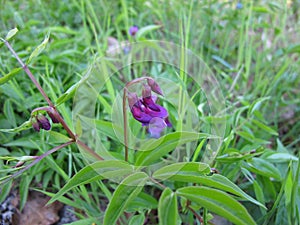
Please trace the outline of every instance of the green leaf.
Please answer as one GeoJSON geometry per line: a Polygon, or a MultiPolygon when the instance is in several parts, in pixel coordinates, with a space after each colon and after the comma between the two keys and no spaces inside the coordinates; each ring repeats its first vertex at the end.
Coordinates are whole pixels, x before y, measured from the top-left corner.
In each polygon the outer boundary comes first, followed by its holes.
{"type": "Polygon", "coordinates": [[[199,139],[208,138],[215,138],[215,136],[203,133],[183,132],[177,132],[169,134],[168,134],[158,139],[151,139],[145,142],[144,142],[142,147],[137,154],[136,160],[135,164],[139,166],[143,165],[144,166],[150,165],[152,163],[156,161],[167,154],[178,146],[192,141],[198,141],[199,139]]]}
{"type": "Polygon", "coordinates": [[[154,179],[164,180],[165,179],[172,181],[176,181],[193,183],[202,184],[202,185],[211,187],[228,192],[235,195],[240,197],[253,203],[264,208],[265,208],[265,206],[247,194],[243,191],[236,185],[227,178],[221,175],[217,174],[215,174],[211,176],[206,176],[195,173],[195,171],[190,171],[186,170],[180,171],[174,171],[174,175],[172,176],[171,177],[171,172],[167,173],[164,172],[168,170],[163,168],[165,168],[166,167],[164,167],[154,173],[153,176],[154,179]]]}
{"type": "Polygon", "coordinates": [[[54,143],[65,143],[70,141],[71,139],[71,138],[65,135],[55,131],[50,131],[49,134],[49,142],[54,143]]]}
{"type": "Polygon", "coordinates": [[[3,111],[10,124],[14,127],[18,126],[16,124],[16,120],[13,108],[10,100],[8,98],[4,103],[3,111]]]}
{"type": "MultiPolygon", "coordinates": [[[[256,180],[251,181],[253,182],[253,186],[255,194],[257,199],[264,204],[265,204],[265,200],[263,191],[259,184],[256,180]]],[[[264,215],[266,214],[266,209],[265,209],[261,207],[260,210],[263,216],[264,215]]]]}
{"type": "Polygon", "coordinates": [[[274,135],[278,136],[278,133],[274,130],[266,125],[257,120],[253,119],[252,118],[252,122],[258,127],[272,135],[274,135]]]}
{"type": "Polygon", "coordinates": [[[270,99],[272,97],[267,96],[269,97],[262,97],[255,100],[250,106],[247,113],[248,115],[249,118],[251,114],[252,115],[255,111],[259,109],[262,103],[263,102],[270,99]]]}
{"type": "Polygon", "coordinates": [[[143,211],[152,209],[156,209],[158,205],[158,203],[156,199],[150,195],[143,192],[142,191],[139,195],[128,204],[126,211],[130,212],[143,211]]]}
{"type": "Polygon", "coordinates": [[[53,202],[63,195],[68,191],[73,188],[80,185],[92,182],[92,181],[109,178],[120,178],[133,172],[133,167],[126,162],[122,161],[114,160],[108,160],[106,161],[99,161],[94,163],[87,166],[82,169],[72,177],[64,187],[57,193],[56,193],[48,203],[49,204],[53,202]]]}
{"type": "Polygon", "coordinates": [[[32,125],[31,121],[29,120],[30,121],[26,121],[18,127],[10,129],[0,129],[0,132],[11,133],[15,133],[25,130],[31,129],[32,125]]]}
{"type": "Polygon", "coordinates": [[[136,39],[138,40],[140,39],[148,33],[152,31],[160,28],[162,26],[160,25],[149,25],[145,27],[142,27],[141,30],[140,28],[136,34],[136,39]]]}
{"type": "Polygon", "coordinates": [[[229,63],[220,57],[216,55],[212,55],[212,59],[213,59],[220,63],[224,66],[231,70],[233,69],[233,66],[229,63]]]}
{"type": "Polygon", "coordinates": [[[143,225],[145,220],[145,218],[144,214],[138,214],[140,215],[135,215],[130,219],[128,224],[131,225],[143,225]]]}
{"type": "Polygon", "coordinates": [[[14,36],[15,36],[18,31],[18,30],[19,29],[15,28],[11,30],[10,30],[6,36],[5,39],[6,40],[8,41],[9,40],[14,36]]]}
{"type": "Polygon", "coordinates": [[[46,36],[44,40],[40,45],[35,48],[35,49],[31,54],[29,58],[26,63],[27,64],[29,64],[33,58],[37,57],[45,48],[49,40],[49,34],[47,35],[46,36]]]}
{"type": "Polygon", "coordinates": [[[194,186],[192,187],[184,187],[177,190],[177,194],[182,197],[184,197],[191,201],[196,203],[221,216],[238,225],[255,225],[256,223],[252,218],[247,211],[245,207],[232,197],[224,192],[206,187],[198,187],[194,186]]]}
{"type": "Polygon", "coordinates": [[[58,106],[63,103],[65,102],[74,96],[76,92],[77,88],[80,84],[80,82],[73,84],[68,90],[59,97],[56,101],[56,106],[58,106]]]}
{"type": "Polygon", "coordinates": [[[117,220],[126,208],[129,203],[130,202],[138,195],[143,188],[145,184],[148,179],[148,175],[143,172],[138,172],[131,175],[124,179],[116,189],[109,204],[105,213],[103,225],[108,225],[115,224],[117,220]]]}
{"type": "Polygon", "coordinates": [[[116,141],[120,141],[119,140],[115,133],[112,122],[108,121],[100,120],[95,120],[96,127],[100,132],[101,133],[105,135],[106,136],[107,136],[116,141]]]}
{"type": "Polygon", "coordinates": [[[22,177],[22,178],[20,182],[20,209],[21,211],[24,207],[27,200],[29,190],[29,186],[32,179],[30,176],[26,175],[25,175],[23,176],[22,177]]]}
{"type": "Polygon", "coordinates": [[[270,155],[267,157],[266,158],[269,162],[273,162],[280,163],[288,162],[292,160],[293,161],[298,161],[299,159],[295,156],[289,153],[285,153],[277,152],[279,153],[274,153],[270,155]]]}
{"type": "Polygon", "coordinates": [[[90,218],[78,220],[77,221],[65,224],[66,225],[85,225],[90,224],[92,225],[97,223],[98,221],[99,223],[99,218],[95,217],[91,218],[90,216],[90,218]]]}
{"type": "MultiPolygon", "coordinates": [[[[80,201],[80,200],[76,202],[74,202],[74,201],[69,199],[69,198],[62,196],[61,195],[58,199],[58,201],[67,205],[71,206],[75,208],[81,208],[82,206],[81,202],[80,201]]],[[[56,195],[53,193],[38,189],[34,188],[31,189],[42,193],[50,197],[52,197],[56,195]]],[[[74,200],[76,201],[77,199],[74,200]]],[[[46,203],[49,204],[51,203],[46,203]]]]}
{"type": "Polygon", "coordinates": [[[178,208],[176,192],[175,194],[171,189],[167,188],[166,187],[162,193],[159,200],[158,210],[159,222],[160,225],[172,225],[181,224],[180,222],[180,218],[178,214],[178,208]]]}
{"type": "Polygon", "coordinates": [[[2,77],[0,79],[0,85],[1,85],[7,82],[15,76],[18,72],[22,70],[22,69],[20,66],[19,68],[15,68],[10,72],[2,77]]]}
{"type": "Polygon", "coordinates": [[[153,178],[163,180],[175,175],[187,175],[198,176],[205,175],[209,173],[210,173],[210,168],[208,164],[197,162],[182,162],[178,163],[175,163],[161,168],[154,172],[153,177],[153,178]]]}
{"type": "Polygon", "coordinates": [[[250,171],[261,175],[263,176],[270,177],[274,178],[278,180],[281,180],[281,175],[278,169],[272,164],[266,160],[265,160],[261,158],[253,158],[252,161],[246,162],[243,163],[243,166],[250,171]]]}

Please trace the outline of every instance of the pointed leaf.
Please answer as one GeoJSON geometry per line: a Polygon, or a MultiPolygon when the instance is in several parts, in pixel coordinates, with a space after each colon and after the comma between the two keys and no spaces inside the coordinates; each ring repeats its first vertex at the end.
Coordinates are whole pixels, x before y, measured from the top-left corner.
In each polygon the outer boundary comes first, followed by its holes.
{"type": "Polygon", "coordinates": [[[181,171],[174,171],[173,175],[167,170],[169,166],[167,166],[167,168],[164,167],[158,170],[153,174],[153,178],[156,179],[162,180],[166,179],[172,181],[176,181],[194,183],[200,184],[211,187],[231,193],[262,207],[265,208],[265,206],[247,194],[236,185],[233,183],[227,178],[221,175],[217,174],[215,174],[211,176],[207,176],[199,174],[200,175],[194,175],[197,173],[194,171],[183,170],[181,171]]]}
{"type": "Polygon", "coordinates": [[[224,192],[206,187],[199,187],[194,186],[188,187],[181,188],[177,190],[177,194],[182,197],[184,197],[191,201],[196,203],[221,216],[238,225],[254,225],[256,224],[252,217],[250,216],[245,207],[232,197],[224,192]]]}
{"type": "Polygon", "coordinates": [[[143,172],[138,172],[131,175],[124,179],[116,189],[109,204],[105,213],[104,220],[104,225],[108,225],[115,224],[117,220],[126,208],[129,203],[138,195],[143,188],[148,178],[148,175],[143,172]]]}
{"type": "Polygon", "coordinates": [[[136,38],[138,39],[142,38],[146,34],[152,31],[160,28],[162,26],[158,25],[149,25],[145,27],[142,27],[141,30],[140,28],[136,34],[136,38]]]}
{"type": "Polygon", "coordinates": [[[126,175],[131,174],[133,171],[133,167],[126,162],[122,161],[114,160],[108,160],[106,161],[99,161],[87,166],[82,169],[71,178],[67,183],[59,192],[54,195],[48,203],[49,204],[53,202],[63,195],[68,191],[73,188],[80,185],[92,182],[92,181],[97,180],[111,178],[121,178],[126,175]]]}
{"type": "Polygon", "coordinates": [[[172,176],[177,175],[189,175],[198,176],[205,175],[209,173],[210,173],[210,168],[208,164],[197,162],[179,162],[181,163],[176,163],[163,167],[159,169],[154,172],[153,177],[156,179],[161,179],[159,180],[167,179],[172,176]]]}
{"type": "Polygon", "coordinates": [[[18,29],[17,28],[13,28],[15,29],[10,30],[6,36],[5,39],[6,40],[8,41],[9,40],[14,36],[15,36],[15,35],[18,31],[18,29]]]}
{"type": "Polygon", "coordinates": [[[137,155],[136,161],[136,165],[140,166],[143,165],[149,165],[167,154],[178,146],[189,142],[196,141],[203,138],[216,138],[216,136],[214,136],[207,134],[203,133],[183,132],[176,132],[164,136],[158,139],[151,139],[143,144],[143,146],[139,151],[137,155]]]}
{"type": "Polygon", "coordinates": [[[22,70],[22,69],[20,66],[19,68],[15,68],[11,70],[12,71],[2,77],[0,77],[0,85],[1,85],[7,82],[15,76],[18,72],[22,70]]]}
{"type": "Polygon", "coordinates": [[[0,129],[0,132],[12,133],[16,133],[24,130],[31,129],[32,125],[30,119],[29,121],[25,121],[24,123],[19,126],[15,128],[9,129],[0,129]]]}
{"type": "Polygon", "coordinates": [[[80,84],[80,82],[73,84],[71,87],[56,100],[56,106],[57,106],[65,102],[74,96],[76,92],[77,88],[80,84]]]}
{"type": "Polygon", "coordinates": [[[136,215],[132,217],[131,218],[129,222],[129,225],[143,225],[145,220],[145,215],[143,214],[138,214],[140,215],[136,215]]]}
{"type": "Polygon", "coordinates": [[[50,131],[49,134],[50,135],[49,138],[49,142],[54,143],[65,143],[72,140],[71,139],[71,138],[61,133],[54,131],[50,131]]]}
{"type": "Polygon", "coordinates": [[[158,210],[159,222],[160,225],[172,225],[181,224],[180,222],[180,218],[178,214],[178,208],[176,192],[175,194],[171,189],[167,188],[162,192],[162,193],[159,200],[158,210]]]}
{"type": "Polygon", "coordinates": [[[268,177],[272,177],[278,180],[281,180],[281,175],[278,169],[271,163],[261,158],[253,158],[252,161],[246,162],[248,163],[244,162],[243,165],[244,167],[252,172],[268,177]]]}
{"type": "Polygon", "coordinates": [[[29,58],[26,63],[27,64],[29,64],[33,58],[37,57],[45,48],[49,40],[49,33],[45,38],[43,42],[38,46],[37,46],[31,54],[29,58]]]}

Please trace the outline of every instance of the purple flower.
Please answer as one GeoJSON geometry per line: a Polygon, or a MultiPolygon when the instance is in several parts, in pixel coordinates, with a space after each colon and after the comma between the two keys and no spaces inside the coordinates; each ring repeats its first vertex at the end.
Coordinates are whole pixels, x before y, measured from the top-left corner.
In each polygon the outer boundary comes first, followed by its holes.
{"type": "Polygon", "coordinates": [[[165,127],[172,127],[172,125],[168,119],[168,114],[167,110],[163,107],[155,103],[156,99],[155,97],[151,95],[151,90],[152,88],[148,85],[144,85],[142,92],[142,98],[138,98],[135,93],[128,93],[128,101],[133,117],[138,121],[142,123],[142,126],[148,126],[151,137],[156,138],[160,138],[161,134],[165,127]]]}
{"type": "Polygon", "coordinates": [[[134,25],[130,27],[129,30],[129,34],[134,37],[138,31],[139,30],[138,26],[134,25]]]}

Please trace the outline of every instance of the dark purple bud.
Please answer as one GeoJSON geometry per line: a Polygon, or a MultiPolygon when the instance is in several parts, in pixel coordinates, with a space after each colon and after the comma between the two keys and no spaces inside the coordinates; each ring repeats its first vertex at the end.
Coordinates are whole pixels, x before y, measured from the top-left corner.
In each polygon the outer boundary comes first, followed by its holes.
{"type": "Polygon", "coordinates": [[[139,100],[136,93],[127,92],[127,98],[130,109],[136,104],[140,101],[139,100]]]}
{"type": "Polygon", "coordinates": [[[138,31],[139,30],[138,26],[134,25],[135,26],[131,26],[129,29],[129,34],[134,37],[138,31]]]}
{"type": "Polygon", "coordinates": [[[58,114],[56,110],[51,107],[49,107],[49,111],[47,111],[47,113],[51,119],[53,123],[59,123],[58,119],[57,118],[58,114]]]}
{"type": "Polygon", "coordinates": [[[38,122],[39,123],[41,128],[45,130],[50,130],[51,126],[49,120],[43,115],[40,114],[36,116],[36,118],[38,122]]]}
{"type": "Polygon", "coordinates": [[[33,127],[35,131],[39,132],[40,130],[40,125],[36,118],[37,117],[31,117],[31,119],[32,127],[33,127]]]}
{"type": "Polygon", "coordinates": [[[160,87],[154,79],[150,78],[147,79],[148,84],[151,88],[152,91],[158,94],[163,96],[163,93],[160,87]]]}

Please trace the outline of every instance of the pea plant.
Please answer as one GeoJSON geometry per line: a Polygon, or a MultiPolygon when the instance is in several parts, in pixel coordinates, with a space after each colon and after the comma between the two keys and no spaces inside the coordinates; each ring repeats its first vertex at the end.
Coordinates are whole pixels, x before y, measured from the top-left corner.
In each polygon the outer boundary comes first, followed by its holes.
{"type": "MultiPolygon", "coordinates": [[[[119,106],[111,106],[106,99],[105,93],[99,93],[93,89],[97,94],[95,98],[100,99],[99,107],[103,107],[108,117],[91,120],[81,117],[76,124],[74,130],[70,127],[57,108],[58,102],[53,102],[31,72],[28,66],[32,58],[37,57],[47,44],[49,35],[31,54],[28,60],[25,64],[15,51],[9,41],[18,32],[15,28],[9,32],[6,38],[1,38],[1,46],[5,45],[21,66],[17,70],[1,78],[1,84],[9,81],[19,70],[23,69],[44,99],[46,105],[32,109],[30,118],[20,126],[12,129],[1,129],[1,132],[18,132],[31,129],[37,132],[49,132],[54,124],[62,130],[62,134],[67,134],[66,141],[39,155],[16,157],[12,156],[2,157],[3,160],[19,160],[11,171],[7,171],[13,173],[1,179],[2,185],[21,175],[30,168],[57,151],[64,151],[65,147],[76,144],[84,157],[86,164],[71,177],[65,177],[66,184],[55,194],[46,189],[41,191],[51,196],[49,204],[57,200],[78,207],[83,204],[89,219],[84,219],[79,215],[83,224],[88,221],[100,224],[143,224],[147,223],[168,225],[181,224],[212,224],[211,220],[215,214],[225,218],[235,224],[257,224],[241,202],[247,201],[255,205],[261,210],[266,210],[265,205],[253,198],[220,172],[218,166],[229,157],[220,157],[217,164],[214,159],[211,163],[200,162],[205,146],[213,148],[208,141],[215,138],[218,133],[212,134],[196,131],[186,131],[180,115],[176,115],[177,107],[184,111],[183,105],[171,105],[170,94],[166,86],[162,86],[159,77],[150,75],[142,76],[136,75],[130,80],[125,77],[116,80],[104,77],[108,93],[116,81],[118,87],[123,90],[119,106]],[[84,128],[84,124],[89,122],[99,130],[100,143],[93,143],[92,138],[81,138],[94,129],[89,130],[84,128]],[[106,112],[113,113],[115,107],[120,114],[122,122],[114,124],[107,118],[114,118],[106,112]],[[193,147],[192,153],[180,158],[180,151],[185,151],[193,147]],[[84,199],[76,199],[76,194],[72,195],[72,191],[79,191],[84,199]],[[87,206],[85,201],[93,205],[94,210],[87,206]],[[133,137],[140,137],[137,145],[133,137]],[[100,207],[100,201],[105,202],[104,207],[100,207]],[[103,144],[108,151],[101,150],[103,144]]],[[[178,78],[184,88],[178,88],[178,95],[172,98],[180,98],[182,92],[189,90],[191,82],[180,70],[178,78]]],[[[261,153],[258,151],[244,153],[239,160],[250,160],[261,153]]],[[[221,148],[227,149],[232,138],[222,140],[221,148]]],[[[180,99],[187,104],[192,99],[180,99]]],[[[208,122],[211,117],[207,116],[203,119],[208,122]]],[[[168,76],[161,70],[160,76],[168,76]]],[[[195,95],[192,100],[201,99],[195,95]]],[[[139,32],[136,26],[134,32],[139,32]]],[[[184,118],[189,121],[194,118],[184,118]]],[[[77,93],[79,98],[83,95],[77,93]]],[[[88,106],[81,106],[83,109],[88,106]]]]}

